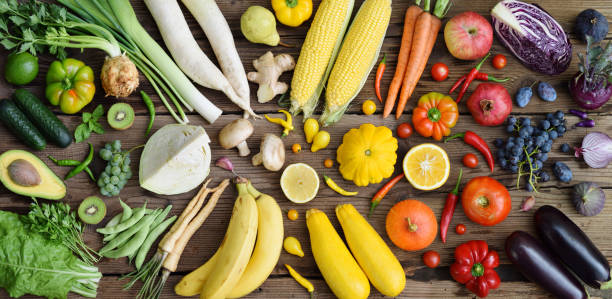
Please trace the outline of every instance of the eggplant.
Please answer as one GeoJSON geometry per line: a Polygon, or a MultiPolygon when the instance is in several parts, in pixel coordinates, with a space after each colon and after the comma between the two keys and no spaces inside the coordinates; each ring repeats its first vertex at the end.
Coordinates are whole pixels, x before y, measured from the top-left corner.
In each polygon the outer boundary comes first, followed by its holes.
{"type": "Polygon", "coordinates": [[[569,218],[561,211],[549,205],[546,205],[539,208],[534,215],[535,219],[537,232],[545,245],[572,271],[585,283],[593,288],[602,289],[607,289],[612,288],[612,280],[610,270],[610,266],[606,258],[581,229],[569,218]]]}
{"type": "Polygon", "coordinates": [[[539,285],[557,298],[570,299],[587,299],[589,297],[585,289],[582,285],[562,264],[557,258],[548,252],[541,242],[536,239],[528,233],[523,231],[515,231],[506,239],[505,250],[508,257],[514,266],[529,280],[539,285]]]}

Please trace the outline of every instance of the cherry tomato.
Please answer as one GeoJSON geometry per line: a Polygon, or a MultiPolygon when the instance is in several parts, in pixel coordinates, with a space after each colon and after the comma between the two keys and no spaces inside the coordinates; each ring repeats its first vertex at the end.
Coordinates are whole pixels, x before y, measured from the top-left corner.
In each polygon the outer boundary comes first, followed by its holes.
{"type": "Polygon", "coordinates": [[[440,261],[440,257],[439,253],[433,250],[428,250],[430,251],[425,252],[423,256],[423,261],[426,266],[431,268],[435,268],[439,265],[440,261]]]}
{"type": "Polygon", "coordinates": [[[367,100],[363,102],[362,106],[362,110],[365,115],[369,115],[373,114],[376,110],[376,104],[371,100],[367,100]]]}
{"type": "Polygon", "coordinates": [[[508,215],[511,209],[511,197],[506,187],[494,179],[486,176],[483,176],[474,178],[467,183],[463,189],[461,197],[464,212],[469,219],[479,224],[486,226],[493,226],[503,221],[508,215]]]}
{"type": "Polygon", "coordinates": [[[492,61],[493,67],[497,69],[501,69],[505,67],[507,63],[507,60],[505,56],[501,54],[496,54],[498,55],[495,55],[492,61]]]}
{"type": "Polygon", "coordinates": [[[463,235],[466,231],[466,226],[463,224],[458,224],[455,229],[455,230],[458,235],[463,235]]]}
{"type": "Polygon", "coordinates": [[[333,160],[329,159],[326,159],[324,162],[324,166],[327,168],[329,168],[333,167],[333,160]]]}
{"type": "Polygon", "coordinates": [[[409,123],[405,122],[396,127],[398,137],[403,139],[407,138],[411,136],[413,132],[413,128],[412,127],[409,123]]]}
{"type": "Polygon", "coordinates": [[[464,155],[462,161],[465,166],[469,168],[476,168],[479,162],[477,156],[472,153],[467,153],[469,154],[464,155]]]}
{"type": "Polygon", "coordinates": [[[299,153],[301,150],[301,145],[296,143],[297,144],[293,144],[292,147],[292,151],[295,153],[299,153]]]}
{"type": "Polygon", "coordinates": [[[443,81],[448,77],[449,71],[448,66],[443,63],[437,63],[432,66],[431,72],[432,76],[435,81],[443,81]]]}
{"type": "Polygon", "coordinates": [[[287,215],[288,219],[293,221],[298,219],[299,215],[297,211],[298,210],[292,209],[290,210],[289,210],[287,215]]]}

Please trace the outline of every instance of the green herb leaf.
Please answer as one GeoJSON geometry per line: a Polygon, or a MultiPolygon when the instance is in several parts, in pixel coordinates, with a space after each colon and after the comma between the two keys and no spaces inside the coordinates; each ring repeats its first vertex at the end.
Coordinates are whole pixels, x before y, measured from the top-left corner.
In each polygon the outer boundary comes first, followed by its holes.
{"type": "Polygon", "coordinates": [[[95,109],[92,114],[92,117],[94,121],[97,121],[100,117],[104,115],[104,109],[102,105],[100,103],[95,109]]]}
{"type": "Polygon", "coordinates": [[[87,112],[84,112],[82,116],[82,121],[85,123],[89,122],[92,118],[92,114],[87,112]]]}
{"type": "Polygon", "coordinates": [[[74,135],[76,144],[83,141],[89,138],[91,132],[88,126],[84,123],[82,124],[80,124],[76,129],[74,135]]]}
{"type": "Polygon", "coordinates": [[[105,132],[105,131],[101,125],[99,123],[95,122],[93,127],[92,130],[93,131],[98,134],[104,134],[105,132]]]}

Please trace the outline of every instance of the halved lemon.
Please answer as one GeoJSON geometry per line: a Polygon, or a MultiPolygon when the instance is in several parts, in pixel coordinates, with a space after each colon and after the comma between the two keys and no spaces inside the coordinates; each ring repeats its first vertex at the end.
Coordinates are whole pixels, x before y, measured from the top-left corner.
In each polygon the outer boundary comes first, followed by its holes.
{"type": "Polygon", "coordinates": [[[403,168],[405,176],[414,188],[421,190],[433,190],[439,188],[445,183],[449,176],[450,170],[450,164],[448,156],[444,149],[434,144],[426,143],[411,148],[406,155],[403,161],[403,168]]]}
{"type": "Polygon", "coordinates": [[[286,197],[291,201],[295,203],[306,203],[313,199],[317,194],[319,187],[319,177],[315,170],[309,165],[302,163],[294,163],[285,168],[280,179],[281,188],[286,197]]]}

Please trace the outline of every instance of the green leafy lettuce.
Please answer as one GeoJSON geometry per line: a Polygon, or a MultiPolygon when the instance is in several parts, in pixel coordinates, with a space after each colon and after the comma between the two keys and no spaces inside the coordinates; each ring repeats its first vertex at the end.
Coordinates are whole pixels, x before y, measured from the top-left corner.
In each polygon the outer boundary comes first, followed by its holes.
{"type": "Polygon", "coordinates": [[[6,290],[10,296],[16,298],[26,294],[30,294],[52,298],[67,298],[67,293],[71,291],[87,297],[95,298],[98,283],[102,276],[96,267],[90,266],[74,256],[68,248],[57,241],[49,240],[39,233],[30,231],[20,220],[19,215],[10,212],[0,211],[0,286],[6,290]]]}

